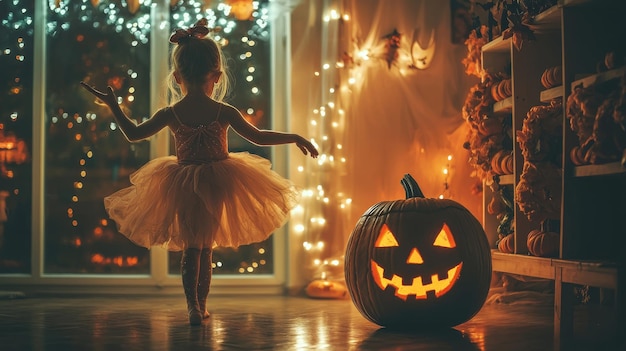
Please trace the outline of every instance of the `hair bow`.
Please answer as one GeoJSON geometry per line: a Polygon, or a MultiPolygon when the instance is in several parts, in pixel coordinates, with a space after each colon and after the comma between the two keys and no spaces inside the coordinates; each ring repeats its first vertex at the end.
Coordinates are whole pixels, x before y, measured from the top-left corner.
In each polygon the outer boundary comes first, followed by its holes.
{"type": "Polygon", "coordinates": [[[191,27],[187,29],[178,29],[170,36],[169,41],[177,44],[183,42],[192,37],[199,38],[203,38],[211,31],[208,27],[208,22],[206,18],[202,18],[195,24],[191,27]]]}

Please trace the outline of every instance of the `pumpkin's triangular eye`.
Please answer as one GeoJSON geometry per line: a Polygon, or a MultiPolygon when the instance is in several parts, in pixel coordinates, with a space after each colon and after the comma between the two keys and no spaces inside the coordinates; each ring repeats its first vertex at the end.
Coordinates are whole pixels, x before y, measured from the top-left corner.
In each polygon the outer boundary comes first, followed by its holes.
{"type": "Polygon", "coordinates": [[[448,248],[452,248],[456,247],[456,246],[453,235],[452,234],[449,227],[444,223],[442,228],[436,238],[433,245],[436,246],[448,248]]]}
{"type": "Polygon", "coordinates": [[[399,246],[397,241],[395,237],[386,224],[382,224],[384,225],[381,228],[380,233],[375,243],[375,247],[392,247],[399,246]]]}

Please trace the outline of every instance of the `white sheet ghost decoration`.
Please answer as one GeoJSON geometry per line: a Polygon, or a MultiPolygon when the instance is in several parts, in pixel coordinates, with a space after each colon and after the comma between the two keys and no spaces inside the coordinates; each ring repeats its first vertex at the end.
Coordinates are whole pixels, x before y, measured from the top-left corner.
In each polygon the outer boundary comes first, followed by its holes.
{"type": "Polygon", "coordinates": [[[413,36],[411,47],[411,53],[412,63],[411,68],[415,68],[424,70],[428,68],[430,65],[434,56],[436,47],[435,42],[435,32],[434,28],[431,32],[428,44],[425,48],[422,47],[419,40],[419,29],[415,29],[413,36]]]}

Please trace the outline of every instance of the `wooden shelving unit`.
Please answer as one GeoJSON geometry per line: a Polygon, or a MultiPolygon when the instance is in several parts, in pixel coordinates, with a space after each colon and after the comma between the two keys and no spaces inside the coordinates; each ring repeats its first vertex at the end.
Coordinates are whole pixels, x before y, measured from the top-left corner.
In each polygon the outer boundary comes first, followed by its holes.
{"type": "MultiPolygon", "coordinates": [[[[626,325],[626,286],[625,282],[626,250],[626,199],[626,161],[580,166],[573,165],[569,152],[579,141],[570,128],[566,108],[567,99],[577,87],[589,87],[626,76],[625,66],[595,74],[599,60],[604,60],[605,53],[619,45],[623,48],[626,44],[614,42],[626,36],[626,26],[620,25],[622,16],[626,11],[626,2],[598,0],[560,0],[557,5],[536,16],[529,24],[535,35],[535,41],[524,42],[521,50],[517,50],[510,39],[496,38],[482,47],[482,68],[494,74],[510,68],[513,96],[494,104],[493,113],[512,113],[513,135],[521,129],[528,112],[533,106],[549,104],[553,99],[563,99],[563,144],[561,172],[562,189],[561,202],[561,216],[558,220],[561,241],[558,256],[551,258],[536,257],[529,255],[526,245],[527,233],[538,228],[539,224],[530,222],[515,203],[514,222],[515,254],[500,253],[496,247],[498,219],[484,211],[483,224],[494,249],[492,255],[494,271],[553,280],[555,285],[554,316],[555,349],[567,350],[573,333],[574,286],[580,285],[613,290],[616,296],[615,311],[620,325],[626,325]],[[562,66],[562,85],[546,90],[541,84],[541,76],[544,70],[556,66],[562,66]],[[603,244],[600,236],[610,244],[603,244]]],[[[518,144],[513,142],[514,174],[500,177],[499,185],[508,187],[513,195],[525,162],[518,144]]],[[[485,209],[493,194],[485,184],[484,203],[485,209]]]]}

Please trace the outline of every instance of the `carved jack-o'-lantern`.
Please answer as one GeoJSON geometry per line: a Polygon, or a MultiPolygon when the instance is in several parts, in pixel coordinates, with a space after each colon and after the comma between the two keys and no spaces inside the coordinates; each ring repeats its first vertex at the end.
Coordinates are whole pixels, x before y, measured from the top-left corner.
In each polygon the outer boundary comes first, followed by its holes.
{"type": "Polygon", "coordinates": [[[467,321],[482,307],[489,289],[491,277],[491,259],[490,248],[484,231],[480,223],[465,207],[450,199],[429,199],[424,197],[412,177],[408,175],[402,180],[408,199],[393,201],[381,202],[371,207],[361,216],[348,241],[345,258],[345,275],[347,288],[356,307],[367,319],[382,326],[400,328],[429,327],[450,327],[467,321]]]}

